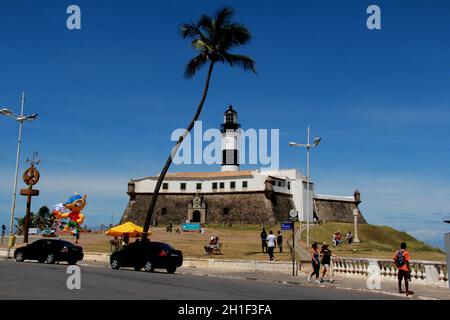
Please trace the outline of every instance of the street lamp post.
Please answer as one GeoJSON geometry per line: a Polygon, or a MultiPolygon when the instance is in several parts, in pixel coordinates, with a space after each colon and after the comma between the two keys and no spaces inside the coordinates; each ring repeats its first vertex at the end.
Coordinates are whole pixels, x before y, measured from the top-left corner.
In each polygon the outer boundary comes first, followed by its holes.
{"type": "Polygon", "coordinates": [[[24,121],[34,121],[37,117],[37,113],[30,116],[24,116],[23,111],[24,111],[24,107],[25,93],[22,93],[21,100],[21,111],[20,115],[15,115],[11,110],[4,108],[0,110],[0,114],[10,117],[14,119],[19,122],[19,127],[18,144],[16,157],[16,161],[15,174],[13,188],[13,196],[11,210],[10,220],[9,239],[7,253],[7,258],[10,258],[10,250],[14,243],[13,239],[14,239],[13,227],[16,202],[17,185],[19,165],[20,154],[20,150],[22,137],[22,127],[24,121]]]}
{"type": "Polygon", "coordinates": [[[301,144],[293,142],[289,142],[289,146],[298,147],[305,147],[307,151],[307,157],[306,162],[307,166],[306,173],[306,213],[307,241],[307,246],[308,248],[310,244],[309,229],[309,214],[310,216],[309,209],[310,205],[309,202],[310,194],[309,196],[310,182],[310,149],[313,147],[317,147],[322,139],[318,137],[317,136],[314,140],[313,144],[310,143],[310,128],[308,125],[307,132],[307,143],[305,144],[301,144]]]}

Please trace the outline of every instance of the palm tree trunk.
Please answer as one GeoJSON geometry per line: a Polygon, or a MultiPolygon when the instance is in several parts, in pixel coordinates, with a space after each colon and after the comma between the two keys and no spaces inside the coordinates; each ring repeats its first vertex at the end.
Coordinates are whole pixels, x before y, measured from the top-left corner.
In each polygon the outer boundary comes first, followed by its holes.
{"type": "Polygon", "coordinates": [[[153,213],[162,183],[170,166],[172,163],[173,158],[176,154],[184,139],[190,132],[194,126],[199,117],[206,99],[209,87],[210,80],[215,62],[211,62],[209,67],[205,84],[202,97],[197,108],[196,112],[189,125],[186,129],[173,148],[158,178],[151,200],[148,211],[147,210],[146,218],[143,229],[142,239],[147,239],[148,231],[153,213]]]}

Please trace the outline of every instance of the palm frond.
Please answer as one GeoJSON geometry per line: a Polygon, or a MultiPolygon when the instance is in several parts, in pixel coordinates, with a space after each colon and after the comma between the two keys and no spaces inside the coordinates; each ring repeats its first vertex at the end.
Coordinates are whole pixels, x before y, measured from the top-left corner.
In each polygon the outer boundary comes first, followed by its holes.
{"type": "Polygon", "coordinates": [[[224,7],[220,9],[215,13],[213,18],[217,27],[220,28],[224,25],[230,24],[234,15],[234,9],[230,7],[224,7]]]}
{"type": "Polygon", "coordinates": [[[233,47],[243,45],[247,43],[251,40],[252,36],[250,32],[246,26],[242,24],[232,23],[223,27],[220,32],[221,33],[220,40],[220,50],[227,50],[233,47]]]}
{"type": "Polygon", "coordinates": [[[184,75],[187,78],[192,78],[201,68],[207,61],[207,56],[203,53],[201,53],[189,61],[185,68],[184,75]]]}
{"type": "Polygon", "coordinates": [[[254,60],[247,56],[243,55],[235,54],[230,54],[225,52],[221,54],[225,59],[225,60],[231,67],[236,66],[240,67],[245,71],[251,71],[255,73],[256,73],[256,70],[255,66],[256,64],[254,60]]]}
{"type": "Polygon", "coordinates": [[[220,8],[213,16],[203,14],[196,23],[185,23],[180,26],[180,30],[182,38],[188,38],[192,39],[191,45],[199,52],[199,55],[192,59],[186,66],[184,73],[185,77],[189,78],[193,77],[200,68],[208,61],[212,63],[218,62],[227,63],[231,66],[237,66],[256,73],[255,66],[255,62],[249,57],[244,55],[232,54],[228,52],[231,48],[246,44],[251,40],[252,36],[250,32],[246,26],[232,21],[234,10],[228,7],[220,8]]]}
{"type": "Polygon", "coordinates": [[[180,32],[180,35],[184,38],[204,37],[198,25],[192,22],[187,22],[189,23],[182,23],[179,28],[180,32]]]}
{"type": "Polygon", "coordinates": [[[214,45],[215,38],[216,38],[214,33],[213,20],[209,15],[203,14],[197,23],[198,27],[202,30],[208,39],[211,44],[214,45]]]}

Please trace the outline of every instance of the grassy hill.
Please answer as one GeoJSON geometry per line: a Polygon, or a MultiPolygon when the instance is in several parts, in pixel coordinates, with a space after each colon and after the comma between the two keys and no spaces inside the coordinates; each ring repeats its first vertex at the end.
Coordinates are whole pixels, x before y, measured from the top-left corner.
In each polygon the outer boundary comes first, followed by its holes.
{"type": "MultiPolygon", "coordinates": [[[[387,226],[381,226],[366,224],[362,224],[358,226],[358,234],[361,244],[345,244],[334,249],[335,253],[339,255],[346,256],[363,257],[367,256],[391,258],[394,251],[398,249],[401,242],[406,242],[409,250],[413,259],[420,260],[445,260],[445,255],[440,249],[432,247],[408,234],[387,226]]],[[[326,242],[332,245],[332,237],[334,232],[338,230],[345,236],[349,230],[353,232],[353,224],[349,223],[328,222],[318,226],[310,225],[310,237],[312,241],[316,241],[320,243],[326,242]]],[[[306,236],[306,231],[302,235],[303,240],[306,236]]]]}

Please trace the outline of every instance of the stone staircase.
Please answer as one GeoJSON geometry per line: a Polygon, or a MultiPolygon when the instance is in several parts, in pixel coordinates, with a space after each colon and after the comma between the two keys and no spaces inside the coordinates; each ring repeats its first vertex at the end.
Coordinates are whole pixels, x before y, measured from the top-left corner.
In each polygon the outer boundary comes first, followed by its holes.
{"type": "MultiPolygon", "coordinates": [[[[298,259],[302,261],[309,261],[310,259],[310,254],[307,248],[303,247],[304,244],[300,241],[301,236],[302,234],[306,229],[306,225],[302,225],[300,230],[296,229],[295,232],[294,240],[296,245],[295,246],[295,250],[297,258],[298,259]]],[[[292,253],[292,238],[289,238],[287,242],[289,247],[292,253]]]]}

